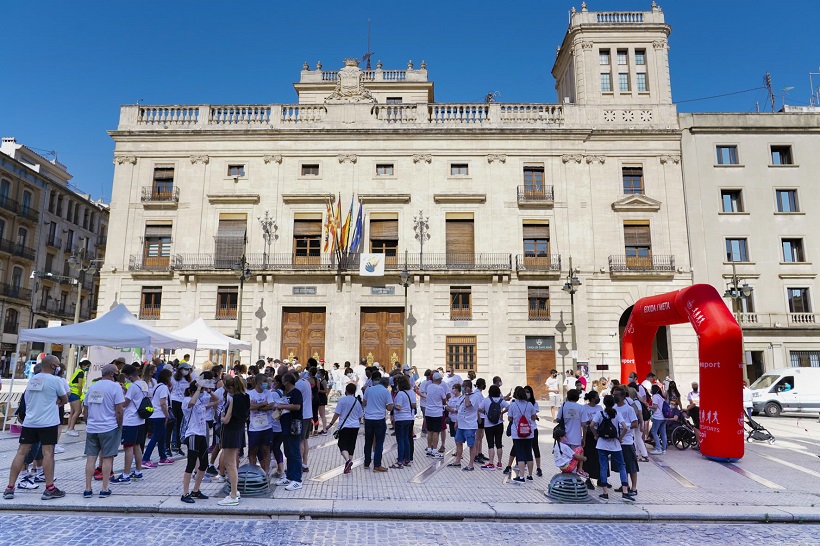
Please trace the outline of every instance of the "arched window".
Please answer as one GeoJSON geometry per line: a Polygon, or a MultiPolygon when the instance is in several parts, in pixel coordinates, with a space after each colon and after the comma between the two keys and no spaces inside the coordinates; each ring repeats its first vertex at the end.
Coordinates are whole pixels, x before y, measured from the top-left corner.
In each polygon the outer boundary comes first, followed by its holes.
{"type": "Polygon", "coordinates": [[[15,266],[12,271],[12,277],[11,281],[12,287],[15,292],[19,290],[22,285],[23,273],[23,267],[15,266]]]}
{"type": "Polygon", "coordinates": [[[28,229],[27,229],[23,227],[19,227],[18,230],[18,234],[17,241],[18,245],[22,246],[26,246],[27,242],[28,233],[28,229]]]}
{"type": "Polygon", "coordinates": [[[17,310],[12,308],[9,308],[6,313],[3,332],[5,333],[16,334],[18,330],[19,324],[19,314],[17,310]]]}
{"type": "Polygon", "coordinates": [[[30,210],[32,205],[32,193],[29,191],[24,191],[22,201],[22,210],[23,214],[27,214],[30,210]]]}

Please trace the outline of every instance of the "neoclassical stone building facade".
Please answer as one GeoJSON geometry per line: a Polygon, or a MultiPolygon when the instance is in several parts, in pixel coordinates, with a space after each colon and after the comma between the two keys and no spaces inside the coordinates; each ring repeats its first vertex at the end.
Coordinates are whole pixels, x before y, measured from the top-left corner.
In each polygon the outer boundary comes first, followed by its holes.
{"type": "MultiPolygon", "coordinates": [[[[363,70],[350,60],[338,72],[305,65],[295,86],[298,100],[295,104],[245,105],[122,106],[118,128],[110,133],[116,144],[109,244],[101,284],[101,307],[121,302],[157,326],[173,331],[200,317],[226,334],[253,341],[252,355],[318,357],[334,363],[364,357],[382,362],[406,361],[420,369],[453,363],[464,376],[470,368],[485,378],[500,374],[508,383],[541,385],[550,368],[567,369],[576,361],[589,367],[591,376],[618,376],[620,332],[632,303],[642,296],[678,289],[693,283],[681,163],[681,133],[670,87],[667,40],[670,30],[659,7],[646,12],[575,12],[554,64],[558,103],[437,103],[425,62],[398,70],[363,70]],[[360,251],[385,253],[384,277],[360,275],[360,255],[326,252],[324,237],[329,198],[345,217],[354,199],[354,221],[361,202],[363,232],[360,251]],[[574,275],[573,295],[561,289],[574,275]]],[[[687,381],[697,375],[697,341],[687,325],[660,329],[655,352],[657,370],[687,381]]]]}

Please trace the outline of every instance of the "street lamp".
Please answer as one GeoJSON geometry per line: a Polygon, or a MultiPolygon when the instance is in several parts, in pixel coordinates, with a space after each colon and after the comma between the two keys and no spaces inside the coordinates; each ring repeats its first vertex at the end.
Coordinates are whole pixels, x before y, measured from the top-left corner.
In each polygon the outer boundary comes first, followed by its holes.
{"type": "Polygon", "coordinates": [[[265,210],[265,217],[258,217],[258,221],[260,222],[263,232],[263,238],[265,242],[266,248],[263,259],[263,263],[266,269],[269,257],[271,243],[279,237],[276,232],[278,229],[275,218],[271,217],[268,210],[265,210]]]}
{"type": "Polygon", "coordinates": [[[407,357],[408,353],[408,344],[407,327],[409,319],[408,304],[408,289],[410,282],[410,275],[407,269],[406,258],[405,260],[405,264],[403,269],[400,274],[401,279],[401,283],[404,288],[404,330],[403,334],[404,342],[404,352],[403,356],[404,364],[410,364],[407,357]]]}
{"type": "MultiPolygon", "coordinates": [[[[738,322],[744,322],[744,314],[747,312],[743,301],[750,297],[753,292],[754,288],[744,280],[742,285],[740,285],[741,278],[737,275],[735,263],[732,263],[732,276],[723,295],[724,298],[731,298],[733,302],[733,311],[738,322]]],[[[745,365],[743,365],[743,371],[744,379],[747,379],[747,370],[745,365]]],[[[741,328],[741,341],[743,338],[741,328]]]]}
{"type": "MultiPolygon", "coordinates": [[[[70,267],[77,270],[78,275],[75,281],[78,290],[74,313],[74,324],[78,324],[80,315],[82,287],[86,272],[90,272],[92,277],[98,268],[97,264],[98,260],[87,260],[87,245],[88,237],[81,237],[82,245],[79,249],[74,250],[68,260],[70,267]]],[[[69,377],[73,374],[77,358],[76,353],[80,347],[76,345],[71,345],[67,370],[67,376],[69,377]]]]}
{"type": "Polygon", "coordinates": [[[429,232],[429,216],[424,216],[423,210],[420,210],[418,214],[413,217],[413,222],[415,237],[420,242],[420,255],[419,260],[420,266],[423,262],[423,246],[425,241],[429,240],[431,236],[429,232]]]}
{"type": "Polygon", "coordinates": [[[570,295],[571,311],[571,351],[573,371],[577,370],[577,345],[574,302],[574,295],[578,292],[577,288],[583,284],[577,276],[572,264],[572,258],[570,255],[569,260],[569,270],[567,274],[566,281],[562,290],[570,295]]]}
{"type": "Polygon", "coordinates": [[[231,268],[239,275],[240,285],[237,302],[237,328],[235,331],[235,338],[240,340],[242,323],[242,305],[244,285],[245,281],[250,279],[252,275],[248,262],[246,260],[246,256],[243,254],[240,261],[239,259],[231,268]]]}

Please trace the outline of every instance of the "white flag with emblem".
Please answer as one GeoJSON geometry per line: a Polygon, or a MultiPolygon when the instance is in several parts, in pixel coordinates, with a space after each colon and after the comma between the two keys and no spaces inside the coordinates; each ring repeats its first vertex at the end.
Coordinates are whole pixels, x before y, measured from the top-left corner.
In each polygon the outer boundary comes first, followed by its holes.
{"type": "Polygon", "coordinates": [[[365,276],[384,276],[384,271],[385,253],[361,253],[360,258],[360,275],[365,276]]]}

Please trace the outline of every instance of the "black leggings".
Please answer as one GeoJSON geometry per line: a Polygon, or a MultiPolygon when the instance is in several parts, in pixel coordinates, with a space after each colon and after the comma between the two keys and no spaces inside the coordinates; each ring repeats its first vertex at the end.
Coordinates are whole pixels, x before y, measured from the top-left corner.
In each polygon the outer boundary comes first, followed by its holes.
{"type": "Polygon", "coordinates": [[[537,459],[541,457],[540,448],[538,442],[538,429],[534,429],[534,435],[532,439],[532,451],[535,458],[537,459]]]}
{"type": "Polygon", "coordinates": [[[171,446],[177,449],[182,443],[182,439],[180,436],[181,431],[180,430],[183,418],[182,401],[178,401],[172,400],[171,402],[173,417],[174,415],[175,422],[173,426],[173,432],[171,446]]]}
{"type": "Polygon", "coordinates": [[[504,433],[504,426],[502,422],[496,425],[484,428],[486,441],[489,449],[499,448],[499,450],[503,448],[502,441],[504,433]]]}
{"type": "Polygon", "coordinates": [[[208,468],[208,452],[207,439],[203,436],[190,436],[185,439],[185,444],[188,448],[187,455],[187,459],[186,474],[192,474],[197,465],[199,461],[199,470],[203,472],[208,468]]]}

